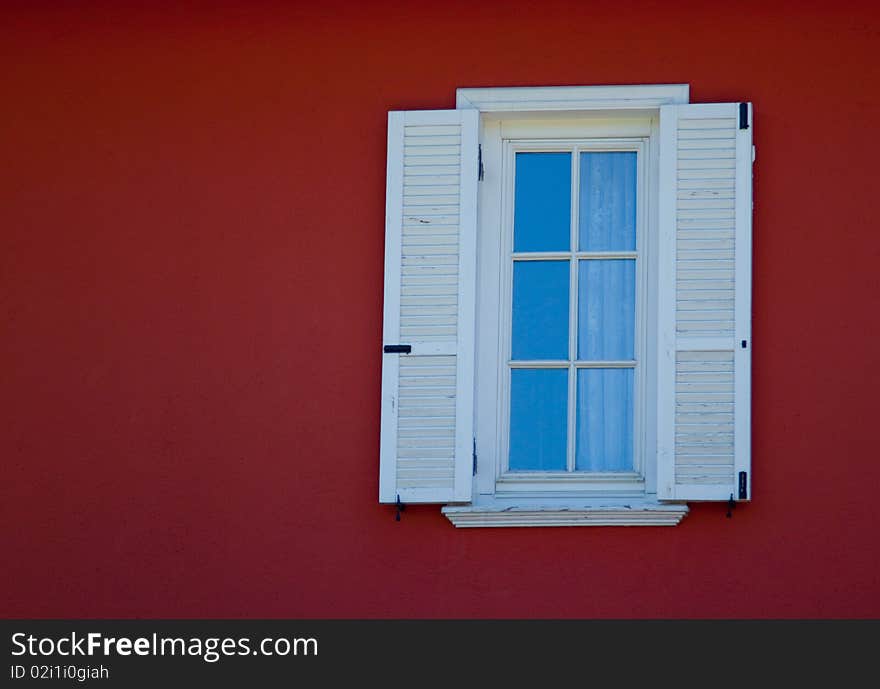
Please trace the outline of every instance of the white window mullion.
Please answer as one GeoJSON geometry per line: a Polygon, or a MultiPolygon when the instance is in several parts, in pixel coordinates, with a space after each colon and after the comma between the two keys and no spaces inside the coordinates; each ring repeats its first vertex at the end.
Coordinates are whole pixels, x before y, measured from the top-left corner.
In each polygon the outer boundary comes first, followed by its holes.
{"type": "Polygon", "coordinates": [[[530,252],[526,253],[520,252],[511,254],[511,259],[514,261],[536,261],[559,260],[565,260],[571,258],[571,252],[555,251],[553,252],[530,252]]]}
{"type": "Polygon", "coordinates": [[[602,360],[600,361],[580,361],[574,362],[574,367],[579,368],[637,368],[637,361],[633,360],[629,361],[625,360],[618,361],[612,360],[602,360]]]}
{"type": "Polygon", "coordinates": [[[508,362],[508,369],[556,369],[567,368],[571,366],[571,362],[564,360],[512,360],[508,362]]]}
{"type": "Polygon", "coordinates": [[[638,259],[638,251],[633,251],[631,252],[579,252],[576,254],[576,258],[590,260],[613,259],[638,259]]]}
{"type": "Polygon", "coordinates": [[[578,221],[578,210],[579,167],[578,163],[579,149],[576,145],[571,152],[571,166],[570,237],[570,253],[569,336],[569,358],[567,422],[567,472],[574,472],[576,465],[576,397],[577,387],[575,362],[577,358],[577,305],[578,283],[578,265],[577,260],[574,256],[577,249],[578,221]]]}
{"type": "Polygon", "coordinates": [[[603,252],[590,252],[586,251],[566,252],[560,251],[558,252],[544,252],[514,253],[510,256],[513,260],[520,261],[532,260],[533,261],[556,260],[563,260],[572,257],[573,252],[574,258],[583,259],[631,259],[637,257],[637,251],[603,252]]]}

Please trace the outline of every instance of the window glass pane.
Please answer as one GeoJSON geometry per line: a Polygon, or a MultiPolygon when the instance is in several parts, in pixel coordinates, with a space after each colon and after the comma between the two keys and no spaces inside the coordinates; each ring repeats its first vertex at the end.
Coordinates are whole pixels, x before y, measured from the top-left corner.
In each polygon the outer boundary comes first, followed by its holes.
{"type": "Polygon", "coordinates": [[[511,401],[509,469],[513,471],[566,471],[567,460],[568,369],[512,369],[511,374],[511,401]]]}
{"type": "Polygon", "coordinates": [[[571,162],[571,153],[517,153],[515,164],[514,237],[514,252],[568,251],[570,246],[571,162]]]}
{"type": "Polygon", "coordinates": [[[517,360],[568,359],[569,283],[569,261],[514,261],[513,280],[512,349],[512,358],[517,360]]]}
{"type": "Polygon", "coordinates": [[[634,360],[635,286],[635,259],[592,259],[579,261],[578,293],[578,360],[634,360]]]}
{"type": "Polygon", "coordinates": [[[633,471],[633,368],[619,369],[579,369],[577,375],[576,470],[594,472],[633,471]]]}
{"type": "Polygon", "coordinates": [[[636,152],[587,152],[580,154],[579,209],[579,250],[584,251],[635,251],[636,221],[636,152]]]}

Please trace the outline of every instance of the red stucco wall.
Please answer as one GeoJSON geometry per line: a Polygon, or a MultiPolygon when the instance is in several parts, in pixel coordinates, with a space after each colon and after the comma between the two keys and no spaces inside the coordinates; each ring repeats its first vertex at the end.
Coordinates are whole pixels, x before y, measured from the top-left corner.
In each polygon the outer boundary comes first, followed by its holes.
{"type": "Polygon", "coordinates": [[[227,3],[135,10],[86,2],[5,4],[0,29],[0,177],[0,553],[0,615],[48,617],[535,617],[880,617],[878,398],[880,231],[877,224],[880,14],[856,4],[623,2],[617,2],[227,3]],[[755,169],[753,447],[754,501],[726,519],[723,505],[697,505],[679,527],[455,530],[436,507],[410,507],[400,523],[377,500],[386,110],[453,107],[456,86],[690,82],[692,102],[753,100],[758,161],[755,169]]]}

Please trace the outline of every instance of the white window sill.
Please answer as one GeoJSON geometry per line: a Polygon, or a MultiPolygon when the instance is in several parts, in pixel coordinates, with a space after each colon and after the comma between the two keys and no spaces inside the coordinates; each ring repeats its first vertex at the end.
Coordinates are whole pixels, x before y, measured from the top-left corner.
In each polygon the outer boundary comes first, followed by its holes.
{"type": "Polygon", "coordinates": [[[593,506],[588,505],[564,507],[556,506],[495,506],[449,505],[443,507],[442,512],[457,527],[520,527],[543,526],[676,526],[688,512],[687,504],[636,503],[629,504],[593,506]]]}

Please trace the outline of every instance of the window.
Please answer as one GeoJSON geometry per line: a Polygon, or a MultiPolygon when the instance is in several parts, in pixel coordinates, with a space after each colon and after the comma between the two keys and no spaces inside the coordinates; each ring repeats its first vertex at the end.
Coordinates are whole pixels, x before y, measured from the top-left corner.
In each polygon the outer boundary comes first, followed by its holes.
{"type": "MultiPolygon", "coordinates": [[[[485,185],[501,182],[501,220],[483,224],[488,228],[498,227],[499,248],[503,256],[501,322],[497,360],[502,364],[500,403],[497,407],[498,441],[496,491],[546,492],[550,484],[570,490],[623,488],[644,491],[643,429],[645,394],[640,365],[646,346],[644,285],[646,276],[644,199],[640,201],[650,170],[649,152],[650,118],[642,118],[612,131],[581,121],[547,123],[497,122],[502,154],[500,179],[486,178],[485,185]]],[[[495,281],[491,266],[485,264],[480,271],[485,286],[495,281]]],[[[485,307],[478,315],[478,322],[490,322],[494,315],[485,307]]]]}
{"type": "Polygon", "coordinates": [[[686,513],[689,500],[749,500],[749,457],[751,110],[748,104],[687,104],[687,86],[674,86],[459,89],[457,110],[396,112],[389,115],[388,187],[380,497],[381,502],[437,502],[456,526],[615,524],[676,524],[686,513]]]}

